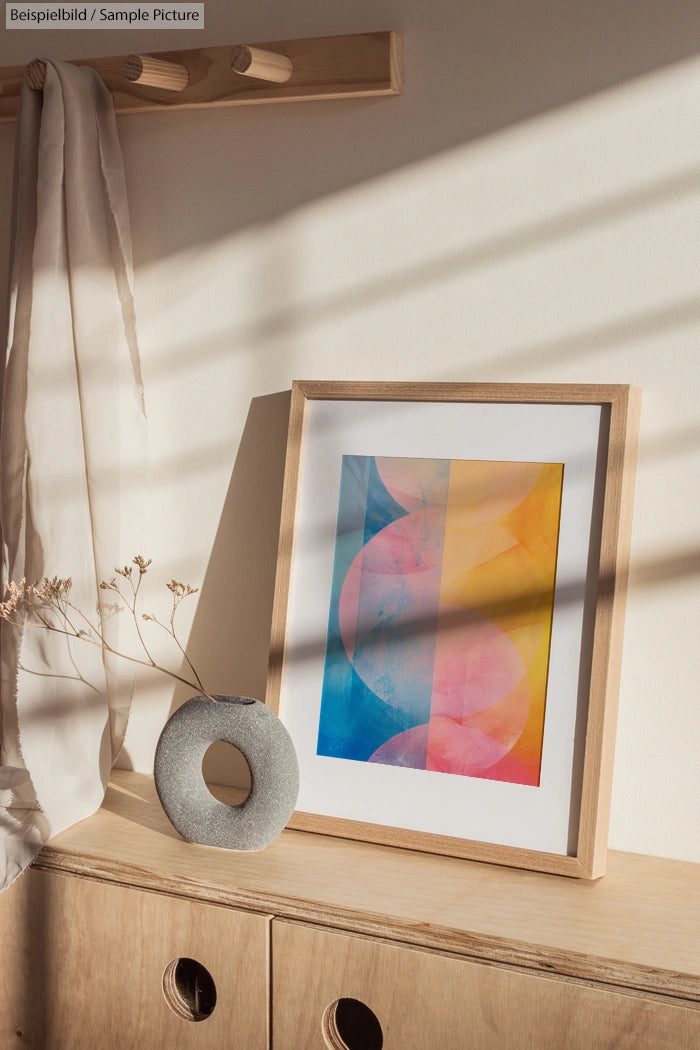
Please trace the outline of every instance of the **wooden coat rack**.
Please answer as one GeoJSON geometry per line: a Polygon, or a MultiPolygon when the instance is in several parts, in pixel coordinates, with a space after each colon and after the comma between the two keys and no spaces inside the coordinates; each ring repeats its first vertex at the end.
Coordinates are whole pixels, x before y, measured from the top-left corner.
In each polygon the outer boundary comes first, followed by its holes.
{"type": "MultiPolygon", "coordinates": [[[[75,60],[72,64],[90,66],[99,74],[113,95],[115,111],[119,113],[142,111],[374,96],[398,94],[402,85],[400,36],[394,32],[372,33],[165,52],[154,54],[75,60]]],[[[0,68],[0,120],[15,120],[21,87],[25,77],[30,86],[38,90],[43,87],[46,64],[38,58],[26,66],[0,68]]]]}

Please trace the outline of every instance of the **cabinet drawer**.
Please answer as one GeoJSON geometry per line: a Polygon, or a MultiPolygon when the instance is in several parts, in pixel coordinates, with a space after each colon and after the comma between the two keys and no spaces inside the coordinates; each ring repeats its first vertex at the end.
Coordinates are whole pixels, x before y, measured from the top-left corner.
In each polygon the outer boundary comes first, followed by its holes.
{"type": "Polygon", "coordinates": [[[273,986],[272,1013],[273,1046],[279,1050],[326,1050],[327,1046],[357,1050],[382,1046],[384,1050],[427,1050],[428,1046],[448,1050],[646,1050],[694,1050],[700,1045],[700,1012],[693,1007],[635,994],[608,990],[600,986],[482,963],[274,919],[272,926],[273,986]],[[323,1033],[323,1018],[330,1005],[340,999],[355,999],[369,1007],[381,1024],[382,1039],[336,1041],[323,1033]]]}
{"type": "Polygon", "coordinates": [[[30,870],[0,896],[0,972],[3,976],[3,1006],[0,1012],[0,1049],[15,1050],[25,1046],[40,1050],[126,1050],[133,1047],[163,1046],[171,1050],[194,1050],[198,1048],[262,1050],[267,1046],[268,1012],[268,917],[66,875],[30,870]],[[213,982],[215,993],[200,967],[204,967],[213,982]]]}

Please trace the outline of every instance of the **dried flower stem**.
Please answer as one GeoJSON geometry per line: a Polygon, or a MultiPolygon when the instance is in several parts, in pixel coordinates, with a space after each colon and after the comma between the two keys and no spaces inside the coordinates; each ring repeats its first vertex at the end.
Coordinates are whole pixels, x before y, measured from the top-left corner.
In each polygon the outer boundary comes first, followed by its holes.
{"type": "Polygon", "coordinates": [[[106,639],[100,628],[77,606],[70,601],[71,578],[44,578],[40,583],[30,584],[23,578],[18,585],[14,581],[4,584],[8,599],[0,603],[0,617],[14,626],[48,630],[98,646],[108,653],[136,664],[157,670],[201,693],[215,703],[215,698],[205,690],[200,677],[176,634],[175,617],[178,608],[184,598],[196,593],[198,589],[174,580],[166,585],[171,592],[172,606],[168,623],[164,623],[150,613],[141,614],[141,619],[155,623],[171,637],[185,660],[194,681],[160,664],[154,659],[142,633],[136,608],[142,579],[152,561],[137,554],[130,565],[115,569],[116,576],[99,584],[100,589],[114,592],[132,614],[137,634],[145,659],[116,650],[106,639]],[[117,575],[128,582],[130,593],[120,586],[117,575]],[[139,571],[134,583],[134,565],[139,571]],[[58,623],[53,620],[54,615],[58,617],[58,623]]]}

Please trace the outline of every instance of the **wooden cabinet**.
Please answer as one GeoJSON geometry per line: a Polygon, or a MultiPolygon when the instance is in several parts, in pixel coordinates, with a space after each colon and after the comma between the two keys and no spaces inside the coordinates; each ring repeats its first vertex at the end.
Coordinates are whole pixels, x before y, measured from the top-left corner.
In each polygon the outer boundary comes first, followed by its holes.
{"type": "Polygon", "coordinates": [[[273,979],[273,1030],[280,1046],[308,1050],[326,1050],[322,1032],[324,1016],[337,999],[349,997],[367,1005],[380,1023],[385,1050],[423,1050],[434,1047],[468,1050],[563,1050],[570,1047],[591,1050],[659,1050],[671,1047],[688,1049],[700,1047],[700,1012],[692,1008],[581,981],[549,976],[511,967],[485,964],[442,953],[428,952],[386,942],[275,920],[272,927],[273,979]]]}
{"type": "Polygon", "coordinates": [[[157,1045],[173,1050],[231,1046],[246,1050],[263,1050],[267,1047],[269,918],[189,900],[176,900],[156,893],[58,873],[32,869],[0,897],[0,966],[4,998],[0,1010],[0,1046],[5,1050],[27,1046],[51,1050],[123,1050],[150,1046],[148,1037],[158,1036],[157,1045]],[[210,975],[216,993],[211,994],[206,974],[210,975]],[[204,1014],[203,1024],[193,1019],[204,1014]]]}
{"type": "Polygon", "coordinates": [[[237,854],[184,843],[165,820],[148,777],[116,771],[100,813],[52,840],[26,875],[0,897],[0,966],[4,996],[0,1009],[0,1050],[126,1050],[152,1046],[230,1050],[472,1050],[696,1050],[700,1045],[700,866],[614,852],[605,878],[589,882],[289,831],[260,854],[237,854]]]}

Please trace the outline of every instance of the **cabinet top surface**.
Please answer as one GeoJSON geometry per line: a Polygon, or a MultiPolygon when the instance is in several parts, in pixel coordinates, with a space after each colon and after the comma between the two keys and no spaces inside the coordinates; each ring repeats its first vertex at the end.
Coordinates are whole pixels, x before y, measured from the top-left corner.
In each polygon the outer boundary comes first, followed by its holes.
{"type": "Polygon", "coordinates": [[[238,853],[185,843],[170,825],[159,804],[151,777],[114,769],[102,808],[93,816],[52,839],[39,856],[36,866],[138,886],[166,893],[389,938],[420,946],[557,971],[700,999],[700,865],[616,852],[609,853],[607,875],[593,882],[287,830],[261,853],[238,853]]]}

